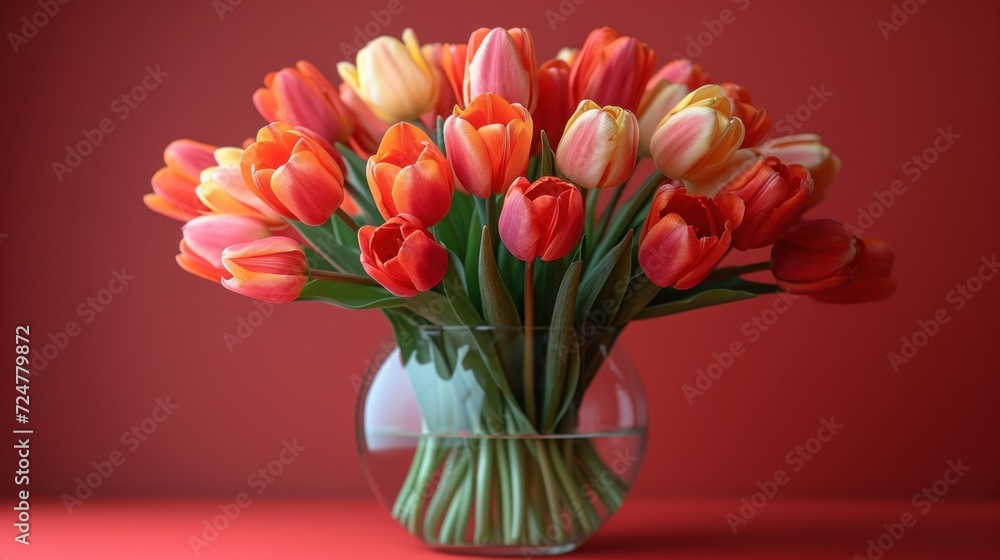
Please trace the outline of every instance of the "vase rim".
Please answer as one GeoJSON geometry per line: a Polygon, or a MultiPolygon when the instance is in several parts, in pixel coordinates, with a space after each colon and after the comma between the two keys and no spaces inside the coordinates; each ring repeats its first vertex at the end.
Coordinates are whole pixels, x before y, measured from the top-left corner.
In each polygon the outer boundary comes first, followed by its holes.
{"type": "MultiPolygon", "coordinates": [[[[523,325],[517,326],[487,325],[474,326],[458,325],[421,325],[416,328],[422,334],[432,335],[439,333],[456,332],[460,332],[469,330],[477,332],[522,332],[526,329],[523,325]]],[[[598,326],[587,324],[582,328],[575,328],[571,329],[581,336],[586,337],[598,333],[607,334],[620,332],[620,328],[612,326],[598,326]]],[[[535,332],[546,332],[553,331],[558,329],[548,326],[534,326],[529,329],[535,332]]]]}

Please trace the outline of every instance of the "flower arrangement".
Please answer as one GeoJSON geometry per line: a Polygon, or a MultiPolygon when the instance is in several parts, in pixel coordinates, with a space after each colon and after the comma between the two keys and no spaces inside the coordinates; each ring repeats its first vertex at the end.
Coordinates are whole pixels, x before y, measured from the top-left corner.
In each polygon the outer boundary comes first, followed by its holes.
{"type": "MultiPolygon", "coordinates": [[[[414,33],[375,39],[337,69],[343,83],[336,87],[313,65],[303,62],[267,75],[252,101],[267,124],[241,147],[217,147],[187,139],[170,143],[144,203],[152,210],[185,222],[177,263],[185,270],[238,293],[269,302],[319,301],[350,309],[381,309],[392,324],[405,364],[444,350],[419,334],[427,326],[455,329],[468,348],[464,368],[499,422],[471,421],[469,433],[568,434],[576,427],[573,416],[604,356],[583,344],[584,337],[611,346],[628,323],[788,290],[828,302],[869,302],[891,294],[891,249],[832,220],[802,218],[826,196],[841,161],[812,134],[766,139],[772,121],[741,84],[713,82],[704,69],[688,60],[672,60],[656,71],[653,48],[608,28],[594,30],[582,45],[539,65],[531,35],[526,29],[477,29],[466,43],[420,45],[414,33]],[[770,261],[720,267],[727,256],[770,247],[770,261]],[[647,159],[653,172],[643,182],[632,178],[647,159]],[[485,326],[507,328],[514,337],[492,338],[485,326]],[[745,278],[769,270],[774,283],[745,278]]],[[[594,508],[616,509],[627,487],[615,483],[616,494],[601,504],[578,503],[564,489],[600,469],[599,459],[586,441],[551,450],[524,441],[488,448],[471,459],[477,472],[499,472],[495,477],[477,477],[466,494],[462,469],[443,469],[466,459],[429,441],[421,443],[392,513],[412,531],[446,543],[524,545],[536,543],[529,524],[577,505],[585,509],[565,532],[593,530],[594,508]],[[434,497],[419,490],[432,475],[457,481],[438,480],[434,497]],[[436,501],[457,503],[458,521],[436,501]]]]}

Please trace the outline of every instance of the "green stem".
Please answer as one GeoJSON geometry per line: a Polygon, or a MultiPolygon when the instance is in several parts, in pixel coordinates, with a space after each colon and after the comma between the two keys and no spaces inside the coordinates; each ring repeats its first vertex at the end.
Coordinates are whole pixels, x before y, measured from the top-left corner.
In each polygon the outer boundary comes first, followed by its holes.
{"type": "Polygon", "coordinates": [[[625,189],[626,184],[623,184],[614,189],[611,201],[602,213],[600,220],[597,227],[597,237],[603,236],[611,220],[614,210],[623,194],[625,189]]]}
{"type": "Polygon", "coordinates": [[[379,285],[377,282],[370,278],[353,274],[328,271],[320,269],[309,269],[309,278],[314,279],[328,281],[378,287],[379,285]]]}
{"type": "Polygon", "coordinates": [[[600,189],[591,189],[586,191],[585,212],[585,234],[588,240],[588,244],[592,245],[596,239],[595,234],[595,227],[597,207],[600,189]]]}
{"type": "Polygon", "coordinates": [[[525,413],[528,419],[533,425],[537,425],[535,413],[534,348],[534,258],[526,262],[524,286],[524,311],[525,327],[523,361],[523,373],[525,408],[525,413]]]}
{"type": "Polygon", "coordinates": [[[338,208],[334,214],[351,229],[356,233],[359,231],[359,227],[351,216],[345,212],[342,208],[338,208]]]}
{"type": "Polygon", "coordinates": [[[535,438],[534,443],[536,457],[539,463],[545,495],[548,505],[549,514],[547,521],[552,524],[557,541],[563,537],[563,529],[560,521],[560,516],[561,504],[556,494],[557,488],[552,468],[550,464],[544,444],[541,440],[535,438]]]}
{"type": "Polygon", "coordinates": [[[476,463],[475,522],[474,542],[481,545],[488,543],[491,537],[492,513],[492,502],[493,458],[490,452],[491,445],[489,438],[484,438],[479,441],[478,459],[476,463]]]}
{"type": "Polygon", "coordinates": [[[590,517],[586,515],[586,508],[592,507],[589,501],[581,503],[574,479],[567,468],[556,440],[548,440],[548,451],[558,479],[562,487],[570,507],[569,515],[572,525],[572,519],[579,514],[579,522],[586,535],[596,531],[596,526],[591,525],[590,517]]]}
{"type": "Polygon", "coordinates": [[[717,269],[705,279],[705,283],[724,280],[752,273],[767,271],[771,269],[771,261],[764,261],[747,265],[735,267],[726,267],[717,269]]]}

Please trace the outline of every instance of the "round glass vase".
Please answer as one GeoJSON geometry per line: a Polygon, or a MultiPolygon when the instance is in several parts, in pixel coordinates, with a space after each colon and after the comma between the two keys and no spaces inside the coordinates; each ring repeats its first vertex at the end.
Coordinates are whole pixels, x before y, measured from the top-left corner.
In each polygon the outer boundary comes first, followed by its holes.
{"type": "Polygon", "coordinates": [[[585,336],[571,330],[476,327],[423,327],[402,338],[362,384],[357,413],[357,439],[363,466],[374,492],[404,528],[433,549],[455,553],[528,557],[559,554],[574,550],[601,527],[622,504],[639,471],[646,443],[647,407],[639,376],[614,342],[620,330],[592,329],[585,336]]]}

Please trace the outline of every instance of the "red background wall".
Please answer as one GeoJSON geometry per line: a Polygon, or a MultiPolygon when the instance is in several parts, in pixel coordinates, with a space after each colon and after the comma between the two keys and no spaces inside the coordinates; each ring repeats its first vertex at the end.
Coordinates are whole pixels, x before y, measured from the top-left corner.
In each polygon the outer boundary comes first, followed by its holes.
{"type": "MultiPolygon", "coordinates": [[[[941,477],[949,460],[959,459],[973,468],[950,492],[965,497],[997,497],[1000,461],[997,352],[1000,279],[990,281],[959,311],[946,300],[948,292],[978,272],[981,258],[998,253],[1000,193],[990,173],[998,152],[997,3],[928,1],[885,40],[876,22],[893,13],[892,0],[843,2],[510,0],[500,3],[438,3],[427,0],[401,0],[402,11],[383,27],[392,36],[414,26],[422,41],[461,40],[479,26],[527,26],[533,31],[541,60],[565,45],[578,46],[592,27],[606,24],[651,43],[663,63],[709,26],[719,32],[696,58],[718,79],[744,83],[777,120],[808,102],[813,86],[832,92],[800,130],[819,132],[845,163],[840,179],[819,213],[851,222],[898,178],[907,187],[868,230],[894,243],[899,290],[891,300],[871,305],[837,307],[801,300],[785,313],[756,342],[740,326],[769,309],[774,300],[763,299],[632,326],[622,342],[641,369],[652,410],[649,452],[637,489],[643,493],[749,495],[831,416],[846,427],[782,489],[782,496],[909,496],[941,477]],[[886,357],[941,307],[952,317],[909,363],[894,371],[886,357]],[[691,405],[681,390],[735,340],[748,349],[691,405]],[[961,135],[915,182],[902,166],[934,143],[939,126],[961,135]],[[731,24],[711,23],[726,9],[735,10],[731,24]],[[552,27],[546,12],[573,11],[552,27]]],[[[349,376],[359,374],[391,333],[378,312],[351,313],[313,304],[280,306],[231,354],[222,337],[255,310],[253,302],[182,272],[174,263],[180,225],[147,211],[140,202],[167,142],[183,136],[218,144],[237,144],[262,124],[249,99],[265,73],[305,57],[334,77],[342,41],[349,41],[388,1],[326,2],[245,0],[221,20],[210,0],[167,2],[69,2],[24,45],[0,47],[3,69],[4,185],[0,245],[2,330],[30,323],[36,351],[71,319],[82,329],[32,381],[33,490],[60,496],[117,449],[127,458],[95,494],[232,494],[246,488],[246,476],[275,457],[285,441],[295,439],[307,449],[274,486],[274,495],[367,495],[353,442],[355,392],[349,376]],[[50,166],[105,117],[116,127],[61,183],[50,166]],[[150,415],[159,397],[180,406],[134,453],[121,443],[121,434],[150,415]],[[111,103],[141,81],[149,64],[170,75],[121,121],[111,103]],[[135,279],[87,324],[77,310],[123,267],[135,279]]],[[[39,7],[27,1],[2,4],[0,31],[16,31],[39,7]]],[[[4,403],[14,399],[11,383],[3,383],[4,403]]]]}

